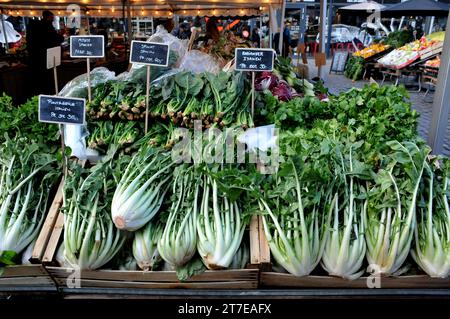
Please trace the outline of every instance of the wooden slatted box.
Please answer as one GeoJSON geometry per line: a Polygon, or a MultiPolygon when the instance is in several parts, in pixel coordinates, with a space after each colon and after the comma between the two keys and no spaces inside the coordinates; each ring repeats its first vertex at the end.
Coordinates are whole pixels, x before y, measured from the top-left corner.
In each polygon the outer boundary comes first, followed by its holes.
{"type": "MultiPolygon", "coordinates": [[[[51,234],[49,234],[49,241],[42,259],[45,266],[50,275],[61,289],[81,287],[81,289],[86,288],[160,288],[215,289],[257,289],[259,280],[259,249],[255,251],[256,247],[259,247],[259,233],[253,225],[254,219],[250,227],[250,249],[251,263],[247,269],[235,270],[225,270],[207,271],[191,278],[184,282],[179,281],[174,271],[135,271],[105,270],[81,271],[78,275],[74,269],[63,268],[54,266],[54,259],[61,236],[64,225],[64,215],[59,211],[56,218],[52,217],[55,221],[51,234]]],[[[53,203],[52,207],[58,207],[58,212],[62,204],[62,189],[61,187],[53,203]]]]}
{"type": "Polygon", "coordinates": [[[312,275],[308,276],[300,277],[287,273],[271,272],[270,255],[270,250],[261,222],[261,227],[259,227],[260,251],[263,255],[259,258],[265,260],[266,266],[261,268],[260,279],[260,287],[265,288],[293,288],[302,289],[306,288],[317,289],[368,289],[375,288],[398,289],[450,289],[450,278],[443,279],[437,278],[432,278],[426,275],[407,275],[395,277],[377,276],[367,276],[361,277],[355,280],[349,280],[341,278],[328,276],[316,276],[312,275]]]}
{"type": "Polygon", "coordinates": [[[49,291],[56,292],[57,290],[55,283],[45,268],[41,263],[46,248],[49,241],[49,237],[54,227],[59,210],[60,203],[58,203],[59,199],[58,194],[62,194],[62,189],[63,181],[61,181],[57,190],[56,189],[55,197],[50,207],[43,225],[35,244],[30,261],[31,261],[32,265],[18,265],[5,267],[1,276],[0,277],[0,292],[33,291],[49,291]]]}

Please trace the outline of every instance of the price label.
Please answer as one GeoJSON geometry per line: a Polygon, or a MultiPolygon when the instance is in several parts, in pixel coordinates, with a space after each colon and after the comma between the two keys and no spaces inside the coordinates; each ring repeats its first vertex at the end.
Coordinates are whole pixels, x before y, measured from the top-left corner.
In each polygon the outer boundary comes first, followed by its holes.
{"type": "Polygon", "coordinates": [[[85,125],[85,99],[73,98],[67,98],[54,96],[44,95],[39,95],[39,122],[65,124],[70,124],[85,125]]]}
{"type": "Polygon", "coordinates": [[[141,41],[132,41],[130,57],[130,63],[138,63],[142,64],[167,67],[169,60],[169,46],[166,44],[157,43],[141,41]]]}
{"type": "Polygon", "coordinates": [[[266,71],[272,71],[274,63],[275,51],[272,49],[246,48],[236,48],[235,52],[236,66],[236,71],[253,71],[257,72],[266,71]]]}
{"type": "Polygon", "coordinates": [[[87,36],[70,36],[70,56],[73,58],[102,58],[105,56],[104,47],[104,37],[101,35],[91,35],[87,36]]]}
{"type": "Polygon", "coordinates": [[[61,65],[61,47],[57,46],[59,47],[55,47],[47,49],[47,69],[50,69],[58,66],[61,65]]]}

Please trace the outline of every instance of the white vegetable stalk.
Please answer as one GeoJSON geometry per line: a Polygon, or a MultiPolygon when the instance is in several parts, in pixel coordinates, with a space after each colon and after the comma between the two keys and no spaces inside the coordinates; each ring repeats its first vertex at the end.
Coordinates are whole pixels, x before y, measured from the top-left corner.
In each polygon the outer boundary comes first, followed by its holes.
{"type": "Polygon", "coordinates": [[[199,217],[197,223],[197,230],[199,238],[197,246],[198,251],[204,263],[208,269],[221,269],[229,267],[233,259],[241,244],[246,224],[242,220],[240,208],[237,201],[232,202],[227,198],[226,194],[219,196],[218,192],[217,181],[205,176],[202,200],[199,217]],[[212,206],[211,203],[211,194],[212,196],[212,206]]]}
{"type": "MultiPolygon", "coordinates": [[[[352,280],[359,278],[365,272],[361,268],[365,257],[366,247],[364,236],[364,225],[362,218],[368,204],[366,199],[362,204],[355,198],[354,183],[354,177],[351,175],[349,185],[345,184],[348,189],[344,195],[344,203],[340,204],[340,195],[336,193],[329,207],[333,207],[332,220],[332,227],[330,228],[322,259],[322,266],[330,275],[352,280]]],[[[353,170],[352,155],[350,150],[350,174],[353,170]]]]}
{"type": "Polygon", "coordinates": [[[176,199],[173,201],[167,221],[161,238],[158,243],[158,250],[162,258],[168,263],[174,267],[182,266],[192,259],[196,251],[197,238],[196,227],[196,221],[198,213],[198,207],[199,185],[194,179],[192,173],[183,174],[179,171],[175,178],[173,185],[173,193],[176,199]]]}
{"type": "Polygon", "coordinates": [[[162,203],[167,190],[167,183],[170,178],[170,169],[173,164],[169,164],[170,157],[156,152],[152,150],[143,149],[140,153],[134,156],[125,171],[115,191],[112,202],[111,210],[112,218],[116,227],[123,230],[134,231],[142,227],[150,221],[160,209],[162,203]]]}
{"type": "Polygon", "coordinates": [[[21,263],[23,265],[29,265],[31,264],[30,259],[31,259],[34,248],[36,241],[36,239],[31,242],[23,252],[22,254],[21,263]]]}
{"type": "Polygon", "coordinates": [[[249,246],[245,240],[243,240],[240,247],[233,258],[233,259],[229,267],[231,269],[245,269],[247,265],[250,261],[250,251],[249,246]]]}
{"type": "Polygon", "coordinates": [[[65,256],[64,250],[65,252],[65,247],[64,242],[60,244],[57,250],[55,258],[56,262],[58,263],[60,267],[70,268],[71,267],[69,263],[66,260],[64,256],[65,256]]]}
{"type": "Polygon", "coordinates": [[[402,159],[399,163],[396,159],[394,164],[389,171],[380,171],[386,175],[383,184],[389,185],[389,187],[382,185],[384,188],[375,192],[382,195],[381,200],[380,207],[371,207],[369,198],[369,207],[364,216],[364,224],[367,226],[365,235],[366,239],[367,251],[366,256],[370,266],[376,273],[388,275],[399,274],[403,271],[402,266],[409,253],[416,222],[416,204],[419,187],[425,165],[426,157],[429,153],[422,154],[417,145],[407,142],[402,145],[398,142],[392,142],[391,147],[398,153],[395,155],[402,159]],[[397,181],[393,174],[394,167],[401,162],[401,169],[409,172],[415,176],[410,176],[408,181],[412,190],[405,194],[401,193],[399,189],[400,181],[397,181]],[[393,200],[397,203],[394,207],[388,203],[393,200]]]}
{"type": "MultiPolygon", "coordinates": [[[[282,216],[275,215],[269,206],[266,200],[262,199],[259,202],[260,210],[267,212],[263,216],[263,222],[265,234],[269,243],[270,248],[275,261],[290,273],[297,276],[306,276],[310,274],[321,260],[328,232],[324,230],[329,227],[331,212],[334,206],[330,207],[328,214],[320,214],[316,206],[310,208],[309,212],[305,214],[300,183],[298,177],[295,165],[292,165],[295,178],[295,186],[289,190],[295,197],[297,201],[290,204],[289,210],[289,216],[280,215],[282,216]],[[273,222],[273,227],[269,227],[269,221],[273,222]]],[[[279,202],[275,204],[279,206],[279,202]]]]}
{"type": "MultiPolygon", "coordinates": [[[[0,181],[0,251],[13,251],[19,254],[36,238],[43,222],[48,201],[48,196],[52,180],[46,177],[40,177],[34,176],[48,164],[48,163],[35,169],[27,176],[23,176],[20,172],[21,168],[17,167],[17,162],[22,160],[13,156],[8,163],[0,163],[1,172],[0,181]],[[14,180],[19,176],[20,180],[14,180]]],[[[35,163],[23,162],[25,163],[18,162],[22,165],[32,165],[35,163]]]]}
{"type": "Polygon", "coordinates": [[[136,234],[133,243],[133,255],[140,269],[145,270],[143,271],[153,270],[158,263],[161,259],[160,255],[158,251],[157,246],[158,242],[162,235],[162,229],[153,223],[151,221],[147,226],[134,233],[136,234]]]}
{"type": "Polygon", "coordinates": [[[72,267],[76,267],[82,270],[92,270],[100,268],[107,263],[115,256],[122,246],[126,238],[121,231],[115,228],[109,214],[110,200],[108,196],[108,191],[112,188],[107,185],[111,184],[107,174],[102,174],[102,169],[106,168],[105,164],[100,163],[95,167],[96,171],[92,173],[80,184],[76,178],[70,177],[66,180],[64,202],[65,213],[64,230],[64,256],[66,260],[72,267]],[[71,191],[66,188],[71,188],[73,195],[69,198],[65,198],[71,191]]]}
{"type": "Polygon", "coordinates": [[[441,178],[442,188],[436,187],[436,183],[440,182],[434,177],[438,177],[427,164],[428,177],[424,180],[429,184],[424,186],[429,192],[424,191],[428,197],[425,207],[417,207],[418,211],[419,221],[415,231],[415,246],[411,251],[412,256],[417,263],[430,277],[437,278],[447,278],[450,274],[450,213],[449,204],[450,198],[448,194],[450,179],[445,173],[441,178]]]}

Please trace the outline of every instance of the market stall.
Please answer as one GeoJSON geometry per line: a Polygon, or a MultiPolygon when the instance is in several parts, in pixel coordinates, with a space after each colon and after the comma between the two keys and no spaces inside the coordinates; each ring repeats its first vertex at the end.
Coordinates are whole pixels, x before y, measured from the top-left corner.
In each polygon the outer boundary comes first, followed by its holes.
{"type": "Polygon", "coordinates": [[[395,79],[395,85],[397,85],[400,79],[410,76],[414,76],[417,77],[417,82],[420,92],[421,88],[421,70],[419,66],[426,61],[435,57],[442,52],[444,38],[445,34],[442,32],[438,32],[422,38],[393,51],[379,60],[378,61],[381,72],[383,75],[383,84],[387,76],[394,77],[395,79]]]}
{"type": "MultiPolygon", "coordinates": [[[[431,149],[417,136],[418,115],[407,100],[407,92],[401,87],[372,85],[334,95],[319,81],[313,84],[297,74],[289,58],[275,57],[271,49],[250,48],[240,42],[204,41],[211,46],[191,46],[160,27],[148,40],[132,47],[130,70],[117,74],[101,66],[74,78],[55,96],[42,96],[19,106],[6,96],[0,97],[0,272],[0,294],[14,291],[11,277],[31,277],[21,289],[26,292],[27,286],[50,279],[62,297],[154,295],[179,296],[227,295],[239,296],[308,295],[338,294],[355,295],[384,294],[386,289],[371,293],[369,288],[404,289],[403,294],[433,293],[436,288],[443,294],[450,294],[448,231],[450,227],[449,208],[450,160],[442,156],[430,156],[431,149]],[[298,288],[293,293],[276,291],[282,288],[298,288]],[[43,269],[42,279],[31,268],[43,269]],[[60,149],[60,137],[70,150],[60,149]],[[29,259],[42,265],[25,266],[29,259]]],[[[382,49],[373,48],[360,53],[372,56],[382,49]]]]}

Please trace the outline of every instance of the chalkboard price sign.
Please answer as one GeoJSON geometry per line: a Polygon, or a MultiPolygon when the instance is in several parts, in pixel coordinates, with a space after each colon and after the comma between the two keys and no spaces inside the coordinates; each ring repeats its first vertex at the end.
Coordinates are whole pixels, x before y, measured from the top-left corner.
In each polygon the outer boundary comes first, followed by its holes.
{"type": "Polygon", "coordinates": [[[336,52],[333,57],[332,63],[331,65],[330,72],[332,72],[341,73],[345,71],[345,67],[348,59],[349,53],[347,52],[336,52]]]}
{"type": "Polygon", "coordinates": [[[101,58],[105,56],[104,49],[104,37],[101,35],[91,35],[87,36],[70,36],[70,56],[73,58],[101,58]]]}
{"type": "Polygon", "coordinates": [[[137,63],[149,65],[160,66],[168,67],[169,53],[169,46],[166,44],[157,43],[141,41],[132,41],[130,59],[130,63],[137,63]]]}
{"type": "Polygon", "coordinates": [[[236,66],[236,71],[272,71],[274,63],[275,51],[272,49],[246,48],[236,48],[235,52],[236,66]]]}
{"type": "Polygon", "coordinates": [[[76,124],[81,125],[85,124],[85,99],[57,97],[58,96],[39,95],[39,122],[55,123],[62,124],[76,124]]]}

